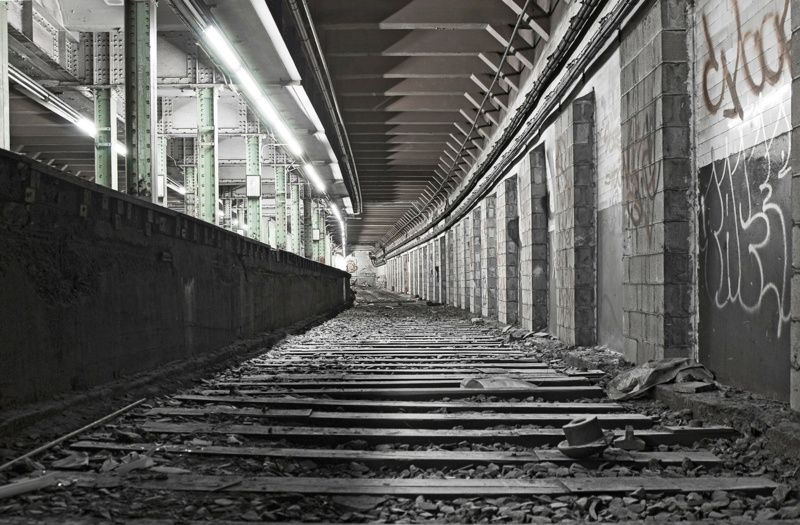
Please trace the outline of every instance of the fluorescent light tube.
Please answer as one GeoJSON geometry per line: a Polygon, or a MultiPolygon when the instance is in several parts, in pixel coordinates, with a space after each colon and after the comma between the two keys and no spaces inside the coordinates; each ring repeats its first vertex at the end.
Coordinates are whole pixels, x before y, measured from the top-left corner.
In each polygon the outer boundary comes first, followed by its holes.
{"type": "Polygon", "coordinates": [[[237,55],[226,39],[222,34],[217,27],[213,25],[208,25],[204,31],[204,36],[207,42],[212,49],[219,60],[228,68],[230,72],[234,72],[242,67],[237,55]]]}

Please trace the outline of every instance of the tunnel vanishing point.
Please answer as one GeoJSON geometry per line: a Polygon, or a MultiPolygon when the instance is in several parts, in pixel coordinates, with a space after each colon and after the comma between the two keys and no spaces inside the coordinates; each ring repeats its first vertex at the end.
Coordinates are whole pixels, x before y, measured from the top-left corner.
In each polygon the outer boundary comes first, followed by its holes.
{"type": "MultiPolygon", "coordinates": [[[[715,385],[785,407],[789,419],[800,409],[800,240],[800,188],[794,197],[795,147],[800,139],[800,95],[792,0],[0,0],[0,433],[14,435],[58,412],[67,418],[77,406],[137,394],[174,396],[170,405],[147,401],[149,422],[134,424],[115,449],[81,443],[89,462],[97,450],[149,454],[122,444],[177,434],[205,443],[210,427],[175,428],[215,402],[214,413],[259,418],[257,398],[279,418],[310,428],[316,411],[328,409],[353,428],[426,428],[411,413],[437,428],[484,428],[456,411],[463,383],[472,373],[525,377],[545,393],[485,392],[509,414],[525,412],[525,403],[588,403],[563,408],[565,414],[599,413],[601,424],[639,427],[643,412],[619,420],[616,406],[598,407],[606,381],[591,367],[580,377],[543,357],[544,347],[616,356],[626,367],[684,357],[713,374],[715,385]],[[176,390],[239,362],[188,394],[176,390]],[[398,411],[393,402],[425,404],[398,411]]],[[[396,497],[487,495],[471,484],[422,490],[406,479],[393,488],[396,497]]],[[[291,476],[285,493],[332,494],[339,490],[316,471],[315,484],[291,476]]],[[[647,446],[689,446],[699,430],[678,425],[672,439],[645,434],[647,446]]],[[[713,477],[692,486],[695,492],[763,490],[769,483],[726,484],[713,477]]],[[[231,491],[280,493],[267,483],[236,486],[218,480],[216,500],[231,491]]],[[[562,480],[542,493],[570,496],[568,510],[583,489],[562,480]]],[[[249,434],[241,425],[203,446],[227,446],[249,434]]],[[[562,435],[556,408],[529,407],[562,435]]],[[[222,519],[213,509],[194,504],[184,519],[222,519]]],[[[442,436],[402,434],[408,445],[447,442],[442,436]]],[[[385,443],[375,434],[338,435],[331,440],[385,443]]],[[[535,434],[549,461],[560,439],[535,434]]],[[[292,448],[308,437],[297,426],[281,445],[292,448]]],[[[348,497],[383,494],[375,486],[359,485],[348,497]]],[[[370,514],[351,500],[347,520],[370,514]]],[[[467,432],[453,442],[496,442],[467,432]]],[[[421,456],[397,457],[363,461],[425,462],[421,456]]],[[[636,497],[637,486],[621,484],[617,496],[636,497]]],[[[681,492],[682,488],[655,484],[642,491],[681,492]]],[[[334,514],[275,515],[302,521],[334,514]]],[[[338,460],[361,461],[330,444],[338,460]]],[[[667,465],[676,451],[653,449],[667,465]]],[[[453,517],[436,505],[429,519],[453,517]]],[[[77,416],[60,434],[87,423],[77,416]]],[[[591,501],[575,511],[588,520],[591,501]]],[[[13,502],[14,516],[31,508],[13,502]]],[[[722,506],[695,515],[706,520],[722,506]]],[[[90,483],[87,470],[74,486],[90,483]]],[[[105,414],[125,403],[104,404],[105,414]]],[[[562,507],[548,507],[555,522],[562,507]]]]}

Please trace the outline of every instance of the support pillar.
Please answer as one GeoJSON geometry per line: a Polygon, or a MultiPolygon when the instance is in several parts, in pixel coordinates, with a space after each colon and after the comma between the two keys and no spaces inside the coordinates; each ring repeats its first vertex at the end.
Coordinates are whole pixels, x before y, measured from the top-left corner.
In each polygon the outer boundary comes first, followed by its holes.
{"type": "Polygon", "coordinates": [[[197,173],[196,166],[192,165],[184,166],[184,185],[186,193],[185,196],[185,213],[190,216],[197,217],[196,192],[197,194],[197,173]]]}
{"type": "Polygon", "coordinates": [[[168,157],[168,150],[169,140],[166,135],[160,134],[157,140],[157,188],[158,192],[157,197],[157,202],[163,206],[168,208],[168,189],[167,185],[168,157]]]}
{"type": "Polygon", "coordinates": [[[518,320],[518,285],[519,222],[517,210],[517,177],[513,176],[500,183],[497,192],[497,259],[498,321],[507,324],[516,324],[518,320]]]}
{"type": "MultiPolygon", "coordinates": [[[[660,1],[651,4],[638,21],[625,32],[620,43],[621,81],[622,170],[623,220],[623,328],[625,358],[632,362],[643,363],[651,359],[693,356],[694,337],[699,327],[693,323],[697,301],[703,301],[703,290],[694,298],[698,247],[692,245],[693,229],[688,211],[696,209],[695,195],[697,190],[691,176],[692,140],[694,130],[691,122],[693,57],[677,44],[686,42],[693,22],[683,7],[674,2],[660,1]],[[669,82],[652,82],[660,78],[669,82]],[[647,92],[647,97],[634,95],[647,92]]],[[[737,327],[736,336],[748,342],[745,352],[754,356],[750,366],[742,365],[743,381],[751,381],[747,376],[771,377],[768,354],[751,337],[750,326],[737,327]]],[[[700,360],[723,377],[738,366],[731,363],[729,353],[716,362],[703,355],[703,348],[721,347],[723,343],[715,342],[700,346],[700,360]]],[[[740,133],[721,121],[717,125],[731,132],[724,140],[739,144],[740,133]]],[[[733,219],[735,204],[728,202],[726,192],[720,196],[733,219]]],[[[741,177],[736,170],[727,177],[731,190],[741,177]]],[[[713,120],[703,115],[703,126],[710,126],[713,120]]],[[[737,24],[730,23],[730,31],[735,33],[737,24]]],[[[736,79],[737,71],[733,69],[729,72],[736,79]]],[[[733,255],[727,263],[733,268],[733,255]]],[[[699,326],[710,326],[701,319],[699,326]]],[[[696,35],[704,41],[702,30],[696,35]]],[[[702,68],[696,74],[702,76],[702,68]]]]}
{"type": "Polygon", "coordinates": [[[303,200],[303,207],[304,237],[304,256],[309,259],[314,259],[314,219],[315,209],[311,193],[311,188],[307,186],[304,187],[303,200]]]}
{"type": "Polygon", "coordinates": [[[472,255],[471,253],[473,268],[473,280],[470,307],[471,311],[479,315],[481,314],[482,304],[482,273],[481,250],[481,209],[478,208],[472,211],[472,255]]]}
{"type": "Polygon", "coordinates": [[[290,184],[290,202],[289,206],[291,214],[291,251],[298,255],[302,255],[303,251],[302,241],[301,226],[300,193],[300,182],[296,176],[292,176],[292,180],[290,184]]]}
{"type": "MultiPolygon", "coordinates": [[[[117,103],[116,98],[111,88],[95,88],[94,93],[94,121],[97,132],[95,136],[95,183],[114,189],[118,188],[117,176],[118,172],[117,155],[115,145],[117,138],[117,103]]],[[[110,34],[106,32],[95,32],[91,44],[93,58],[92,62],[93,80],[95,85],[111,85],[110,34]]]]}
{"type": "Polygon", "coordinates": [[[247,204],[246,222],[248,227],[247,234],[249,238],[257,240],[264,241],[264,237],[262,233],[261,162],[261,135],[254,134],[245,136],[245,165],[247,204]]]}
{"type": "Polygon", "coordinates": [[[5,149],[10,149],[9,98],[8,67],[8,2],[0,2],[0,148],[5,149]]]}
{"type": "Polygon", "coordinates": [[[481,268],[482,288],[481,297],[482,301],[481,308],[481,316],[489,318],[496,318],[497,312],[497,284],[496,251],[497,246],[496,237],[496,219],[495,215],[496,195],[492,194],[484,199],[481,208],[482,237],[481,242],[481,255],[482,263],[481,268]]]}
{"type": "Polygon", "coordinates": [[[321,211],[318,200],[312,199],[311,202],[311,234],[310,236],[312,244],[312,252],[311,259],[317,262],[320,260],[321,247],[320,224],[321,211]]]}
{"type": "Polygon", "coordinates": [[[287,226],[286,219],[286,168],[278,165],[275,169],[275,247],[281,250],[287,250],[286,239],[287,226]]]}
{"type": "Polygon", "coordinates": [[[325,230],[327,231],[324,236],[325,244],[325,265],[331,265],[332,255],[332,244],[330,235],[327,232],[328,229],[326,224],[325,230]]]}
{"type": "Polygon", "coordinates": [[[217,99],[216,88],[201,88],[197,90],[198,111],[197,166],[196,207],[197,216],[201,219],[211,223],[217,223],[218,195],[218,161],[217,157],[218,145],[217,120],[217,99]]]}
{"type": "Polygon", "coordinates": [[[125,69],[126,161],[127,192],[154,201],[153,180],[156,169],[154,124],[155,118],[156,84],[155,80],[156,66],[156,0],[128,0],[124,3],[125,47],[125,69]]]}
{"type": "Polygon", "coordinates": [[[97,132],[95,136],[95,183],[104,186],[117,189],[117,180],[118,170],[117,155],[115,145],[117,132],[116,99],[111,89],[107,88],[95,89],[94,98],[94,115],[97,132]]]}

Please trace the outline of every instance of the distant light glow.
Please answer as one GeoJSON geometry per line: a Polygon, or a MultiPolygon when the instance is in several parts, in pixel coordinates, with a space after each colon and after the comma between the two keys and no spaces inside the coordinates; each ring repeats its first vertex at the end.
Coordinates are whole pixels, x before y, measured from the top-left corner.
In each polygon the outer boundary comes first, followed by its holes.
{"type": "Polygon", "coordinates": [[[320,177],[315,168],[312,164],[308,163],[304,165],[304,171],[309,180],[320,193],[324,193],[326,189],[324,182],[320,177]]]}
{"type": "Polygon", "coordinates": [[[124,157],[125,156],[126,156],[128,152],[127,148],[123,143],[119,142],[115,142],[113,146],[113,150],[119,155],[124,157]]]}
{"type": "Polygon", "coordinates": [[[335,180],[343,180],[343,176],[339,165],[338,162],[330,163],[330,167],[333,174],[335,180]]]}
{"type": "Polygon", "coordinates": [[[82,131],[93,138],[97,136],[97,129],[95,125],[92,121],[85,117],[80,117],[76,122],[75,120],[75,125],[82,131]]]}

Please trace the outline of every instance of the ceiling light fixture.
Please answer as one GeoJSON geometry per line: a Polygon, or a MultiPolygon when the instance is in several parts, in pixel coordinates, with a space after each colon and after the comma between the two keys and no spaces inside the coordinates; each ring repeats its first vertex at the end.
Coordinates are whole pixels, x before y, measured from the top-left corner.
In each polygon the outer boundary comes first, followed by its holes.
{"type": "Polygon", "coordinates": [[[254,105],[258,112],[266,121],[286,147],[292,154],[298,157],[303,155],[302,147],[270,101],[266,96],[252,76],[244,67],[238,56],[225,37],[215,25],[208,25],[203,32],[205,40],[215,56],[236,80],[239,88],[250,100],[254,105]]]}

